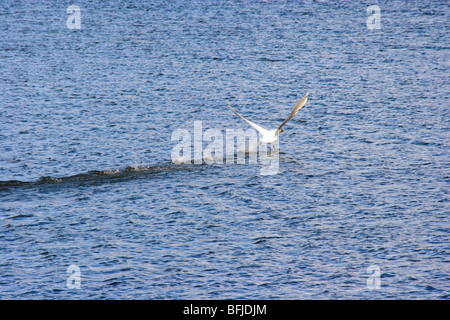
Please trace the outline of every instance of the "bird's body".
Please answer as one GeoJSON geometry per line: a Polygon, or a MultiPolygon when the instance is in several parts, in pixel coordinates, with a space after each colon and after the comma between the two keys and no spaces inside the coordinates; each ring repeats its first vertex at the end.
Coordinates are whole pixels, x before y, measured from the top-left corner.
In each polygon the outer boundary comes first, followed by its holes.
{"type": "Polygon", "coordinates": [[[275,144],[279,137],[279,133],[283,132],[282,128],[286,122],[290,120],[305,104],[307,100],[308,92],[293,108],[290,114],[277,129],[269,130],[266,129],[246,119],[239,114],[235,111],[234,111],[229,102],[227,102],[229,106],[233,113],[234,113],[258,131],[262,136],[260,141],[266,143],[271,144],[275,144]]]}
{"type": "Polygon", "coordinates": [[[275,130],[264,130],[264,132],[259,132],[262,133],[261,143],[262,142],[270,144],[274,144],[278,139],[278,135],[279,133],[277,129],[273,129],[275,130]]]}

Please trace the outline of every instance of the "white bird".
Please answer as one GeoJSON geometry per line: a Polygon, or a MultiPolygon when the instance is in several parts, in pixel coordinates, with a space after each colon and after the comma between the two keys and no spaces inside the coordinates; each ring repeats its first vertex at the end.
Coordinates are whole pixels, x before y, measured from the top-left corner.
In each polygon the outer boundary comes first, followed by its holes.
{"type": "Polygon", "coordinates": [[[235,111],[233,109],[228,101],[227,102],[229,106],[233,113],[234,113],[249,124],[260,133],[261,133],[262,137],[260,141],[273,145],[278,139],[279,133],[283,132],[282,127],[292,118],[297,114],[300,109],[304,106],[306,102],[308,97],[308,92],[301,100],[299,100],[293,108],[290,114],[281,124],[277,129],[269,130],[266,129],[246,119],[235,111]]]}

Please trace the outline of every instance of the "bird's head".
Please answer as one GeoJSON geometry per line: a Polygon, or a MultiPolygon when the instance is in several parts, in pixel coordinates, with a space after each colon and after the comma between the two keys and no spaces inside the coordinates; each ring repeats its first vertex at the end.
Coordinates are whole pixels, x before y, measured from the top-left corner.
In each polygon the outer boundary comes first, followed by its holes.
{"type": "Polygon", "coordinates": [[[280,128],[278,131],[278,133],[282,133],[284,131],[280,128]]]}

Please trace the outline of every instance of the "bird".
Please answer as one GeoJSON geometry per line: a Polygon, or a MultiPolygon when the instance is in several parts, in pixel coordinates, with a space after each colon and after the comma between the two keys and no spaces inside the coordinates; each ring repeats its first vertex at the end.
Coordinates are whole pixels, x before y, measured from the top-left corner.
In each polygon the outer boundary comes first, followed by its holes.
{"type": "Polygon", "coordinates": [[[261,142],[273,145],[275,144],[279,137],[279,133],[283,133],[282,127],[291,119],[292,119],[305,104],[308,98],[308,93],[306,93],[305,96],[296,103],[288,117],[275,129],[269,130],[250,121],[246,119],[235,111],[227,100],[228,105],[233,113],[235,114],[245,121],[262,135],[261,142]]]}

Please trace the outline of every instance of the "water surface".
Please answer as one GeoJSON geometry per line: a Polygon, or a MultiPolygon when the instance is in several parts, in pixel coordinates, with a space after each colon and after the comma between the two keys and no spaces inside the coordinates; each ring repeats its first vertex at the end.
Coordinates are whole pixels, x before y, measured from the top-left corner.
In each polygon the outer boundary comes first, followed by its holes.
{"type": "Polygon", "coordinates": [[[183,1],[75,2],[81,9],[81,30],[68,30],[66,1],[36,1],[25,4],[3,0],[0,6],[0,299],[448,299],[450,291],[449,260],[449,107],[449,7],[446,1],[379,2],[381,13],[380,30],[369,30],[366,24],[368,1],[333,4],[326,1],[183,1]],[[267,127],[276,127],[306,92],[310,94],[306,106],[283,129],[278,174],[261,176],[259,164],[173,164],[171,134],[181,127],[193,133],[194,121],[202,121],[204,129],[247,129],[247,124],[232,114],[225,103],[229,99],[240,113],[267,127]],[[67,269],[71,264],[80,267],[81,289],[69,288],[67,269]],[[379,290],[368,289],[369,266],[378,266],[381,274],[379,290]]]}

